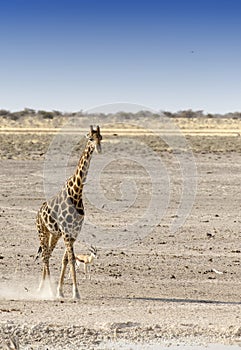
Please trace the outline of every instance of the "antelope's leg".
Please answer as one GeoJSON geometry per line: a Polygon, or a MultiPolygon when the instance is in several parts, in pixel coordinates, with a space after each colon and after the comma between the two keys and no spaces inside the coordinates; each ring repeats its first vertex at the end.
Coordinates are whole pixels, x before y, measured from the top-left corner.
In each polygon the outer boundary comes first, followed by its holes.
{"type": "Polygon", "coordinates": [[[91,264],[88,265],[88,270],[89,280],[91,280],[91,264]]]}
{"type": "Polygon", "coordinates": [[[84,270],[85,278],[87,278],[87,265],[88,264],[84,263],[84,270]]]}

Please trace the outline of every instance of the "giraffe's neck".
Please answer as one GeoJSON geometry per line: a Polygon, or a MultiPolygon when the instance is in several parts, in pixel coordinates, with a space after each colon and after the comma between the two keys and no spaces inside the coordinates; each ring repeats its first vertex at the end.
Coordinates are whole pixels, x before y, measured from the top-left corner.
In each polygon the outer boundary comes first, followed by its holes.
{"type": "Polygon", "coordinates": [[[71,190],[75,196],[76,200],[78,196],[82,197],[82,192],[84,184],[85,183],[92,155],[95,147],[93,145],[90,141],[88,141],[76,168],[75,173],[71,176],[67,182],[67,185],[71,190]]]}

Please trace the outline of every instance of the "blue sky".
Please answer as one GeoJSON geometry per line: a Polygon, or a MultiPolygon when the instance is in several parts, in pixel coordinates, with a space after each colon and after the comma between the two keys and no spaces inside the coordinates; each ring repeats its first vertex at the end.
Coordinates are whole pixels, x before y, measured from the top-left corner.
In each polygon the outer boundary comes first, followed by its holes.
{"type": "Polygon", "coordinates": [[[128,0],[64,0],[2,0],[0,6],[0,108],[11,110],[20,110],[26,107],[37,109],[69,111],[85,110],[99,105],[119,102],[136,103],[158,110],[176,111],[190,108],[213,113],[217,112],[241,111],[241,0],[235,0],[128,0]]]}

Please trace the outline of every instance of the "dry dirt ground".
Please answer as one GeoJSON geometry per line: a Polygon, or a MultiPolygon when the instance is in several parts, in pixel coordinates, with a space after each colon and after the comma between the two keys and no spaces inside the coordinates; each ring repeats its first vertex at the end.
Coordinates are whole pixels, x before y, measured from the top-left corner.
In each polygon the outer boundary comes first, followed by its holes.
{"type": "MultiPolygon", "coordinates": [[[[91,242],[97,246],[98,258],[92,267],[92,279],[85,279],[82,270],[78,270],[78,280],[81,296],[79,301],[71,300],[71,281],[67,275],[65,287],[65,299],[60,300],[36,293],[41,273],[41,261],[33,262],[38,248],[38,239],[35,227],[36,212],[45,198],[43,169],[46,161],[45,154],[54,135],[48,134],[0,134],[1,139],[0,244],[0,282],[1,346],[12,337],[19,339],[21,349],[118,349],[121,340],[141,344],[154,342],[161,350],[161,344],[179,343],[212,343],[241,345],[241,218],[240,213],[241,151],[240,124],[231,125],[229,120],[229,127],[237,130],[237,134],[212,136],[198,135],[186,137],[194,153],[197,170],[197,193],[188,217],[183,225],[175,232],[170,231],[171,224],[175,219],[183,188],[183,179],[178,161],[172,151],[153,138],[148,146],[156,151],[169,175],[169,202],[158,224],[152,228],[141,221],[141,215],[150,204],[152,189],[150,182],[159,180],[158,175],[154,180],[155,169],[148,174],[144,166],[121,158],[122,138],[117,135],[108,136],[103,144],[103,160],[110,146],[117,157],[103,169],[100,179],[103,192],[109,201],[118,202],[120,210],[113,213],[101,207],[101,199],[96,198],[96,206],[89,201],[96,193],[91,181],[86,185],[85,202],[87,220],[75,247],[76,253],[87,252],[91,242]],[[127,199],[121,195],[121,185],[126,178],[137,186],[135,199],[127,210],[121,204],[127,199]],[[128,237],[125,245],[118,244],[118,234],[128,237]],[[101,232],[112,232],[112,238],[107,242],[101,232]],[[128,241],[129,223],[134,229],[128,241]]],[[[52,283],[57,282],[64,248],[63,243],[59,242],[51,260],[52,283]]],[[[70,175],[81,149],[81,145],[75,149],[69,161],[67,173],[70,175]]],[[[95,163],[98,156],[94,154],[90,172],[95,173],[95,163]]],[[[148,148],[144,150],[143,158],[153,157],[148,148]]],[[[160,199],[165,198],[165,188],[160,186],[160,199]]],[[[139,141],[133,145],[142,157],[142,147],[138,148],[139,141]]],[[[61,165],[57,164],[58,173],[66,173],[61,165]]],[[[219,128],[225,130],[227,122],[223,121],[219,128]]],[[[132,153],[132,141],[126,149],[132,153]]],[[[145,143],[148,137],[139,136],[145,143]]],[[[160,201],[160,211],[165,205],[160,201]]],[[[184,128],[189,129],[186,120],[184,128]]],[[[210,127],[205,123],[205,131],[210,127]]]]}

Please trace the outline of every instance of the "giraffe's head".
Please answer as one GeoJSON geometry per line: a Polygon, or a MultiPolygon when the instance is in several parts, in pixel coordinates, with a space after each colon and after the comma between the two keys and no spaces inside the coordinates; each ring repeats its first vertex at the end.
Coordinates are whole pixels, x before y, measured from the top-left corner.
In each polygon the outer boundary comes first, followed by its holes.
{"type": "Polygon", "coordinates": [[[100,133],[100,128],[101,127],[97,126],[95,131],[93,127],[93,126],[90,126],[90,130],[88,134],[87,133],[87,137],[90,143],[92,143],[95,148],[95,150],[98,152],[96,153],[101,153],[101,143],[102,137],[100,133]]]}

